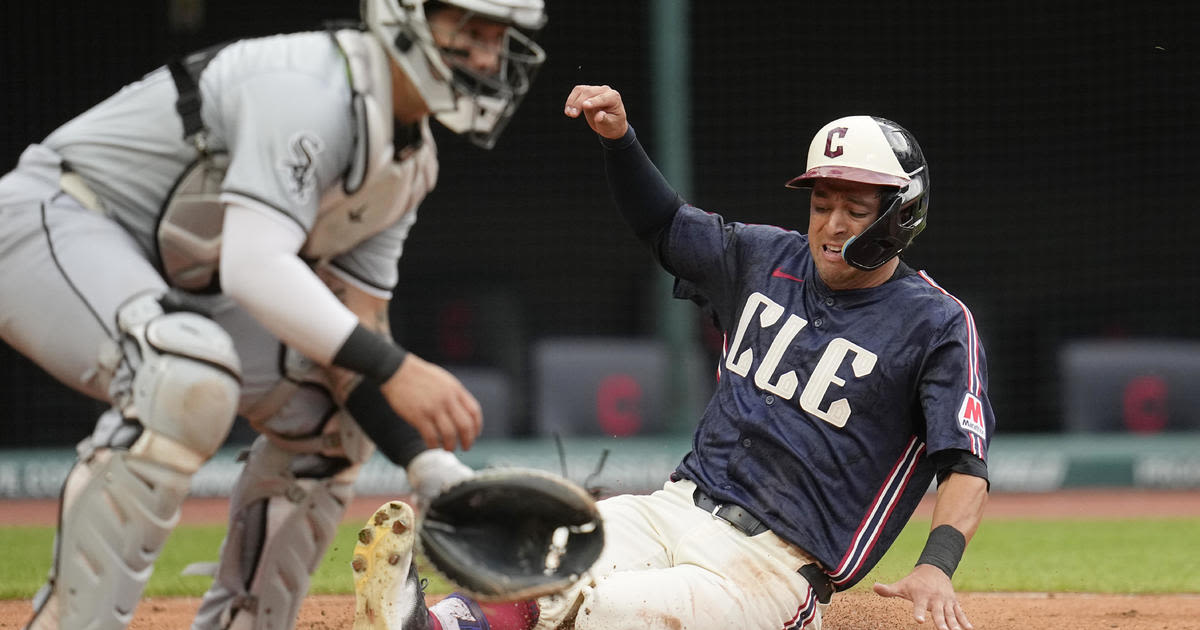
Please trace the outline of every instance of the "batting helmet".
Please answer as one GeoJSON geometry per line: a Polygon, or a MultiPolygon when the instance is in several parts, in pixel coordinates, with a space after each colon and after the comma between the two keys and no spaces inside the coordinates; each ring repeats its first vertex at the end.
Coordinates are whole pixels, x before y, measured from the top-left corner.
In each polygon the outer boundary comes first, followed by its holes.
{"type": "Polygon", "coordinates": [[[465,135],[474,143],[487,149],[493,146],[528,90],[538,69],[546,58],[544,50],[519,29],[536,31],[545,24],[544,0],[360,0],[361,19],[409,77],[438,121],[455,133],[465,135]],[[460,51],[441,49],[435,41],[426,15],[427,7],[448,6],[463,9],[467,18],[476,17],[508,25],[496,74],[485,74],[468,67],[460,51]]]}
{"type": "Polygon", "coordinates": [[[823,178],[840,179],[883,186],[894,190],[882,196],[880,216],[865,230],[847,241],[842,250],[842,256],[850,265],[863,270],[872,270],[882,265],[905,249],[925,227],[928,207],[930,182],[926,160],[914,136],[895,122],[875,116],[849,116],[828,123],[814,137],[809,149],[806,173],[787,181],[788,188],[811,188],[813,180],[823,178]]]}

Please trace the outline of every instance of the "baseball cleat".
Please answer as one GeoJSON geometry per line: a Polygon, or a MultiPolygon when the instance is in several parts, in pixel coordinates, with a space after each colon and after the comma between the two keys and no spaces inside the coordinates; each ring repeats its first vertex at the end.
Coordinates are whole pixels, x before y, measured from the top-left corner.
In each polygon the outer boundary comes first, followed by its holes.
{"type": "Polygon", "coordinates": [[[351,565],[353,570],[356,601],[354,630],[426,630],[429,626],[429,617],[414,559],[415,519],[413,510],[407,503],[392,501],[381,506],[359,532],[351,565]]]}
{"type": "MultiPolygon", "coordinates": [[[[476,602],[455,592],[440,601],[434,606],[437,615],[440,619],[444,630],[453,627],[457,630],[490,630],[490,626],[485,614],[476,602]]],[[[535,606],[533,602],[529,602],[528,606],[535,606]]],[[[534,614],[530,619],[537,619],[534,614]]]]}

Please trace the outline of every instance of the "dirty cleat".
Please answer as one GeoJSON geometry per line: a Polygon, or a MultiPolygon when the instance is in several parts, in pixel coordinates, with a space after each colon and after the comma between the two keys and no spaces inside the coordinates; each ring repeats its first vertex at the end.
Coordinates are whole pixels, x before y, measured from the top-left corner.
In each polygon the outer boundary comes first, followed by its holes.
{"type": "Polygon", "coordinates": [[[381,506],[359,532],[352,562],[356,600],[354,630],[426,630],[429,626],[429,617],[414,559],[415,521],[413,510],[407,503],[392,501],[381,506]]]}

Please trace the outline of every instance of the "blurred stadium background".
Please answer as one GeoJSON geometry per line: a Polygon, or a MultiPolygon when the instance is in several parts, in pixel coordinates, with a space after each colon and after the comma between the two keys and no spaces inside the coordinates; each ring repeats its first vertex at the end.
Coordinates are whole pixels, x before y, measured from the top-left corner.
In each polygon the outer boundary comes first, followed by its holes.
{"type": "MultiPolygon", "coordinates": [[[[561,116],[562,101],[575,83],[606,83],[621,89],[644,144],[688,200],[733,219],[805,229],[807,197],[782,185],[802,169],[810,135],[830,118],[866,112],[897,120],[919,137],[932,169],[931,224],[905,258],[971,305],[988,352],[991,398],[1000,422],[992,450],[1015,490],[1091,484],[1200,487],[1200,224],[1195,206],[1200,90],[1200,4],[1184,0],[1119,3],[1063,1],[822,3],[794,0],[731,3],[654,0],[594,3],[548,0],[549,22],[539,38],[550,58],[497,149],[486,153],[439,129],[441,184],[424,205],[402,261],[392,320],[402,344],[458,373],[484,402],[490,440],[467,457],[479,464],[524,456],[556,465],[550,435],[576,436],[573,454],[583,474],[602,448],[669,469],[687,447],[690,427],[709,391],[721,341],[692,306],[667,299],[669,282],[612,211],[594,138],[582,123],[561,116]]],[[[23,147],[173,55],[227,39],[314,28],[327,19],[356,17],[354,0],[131,0],[105,3],[4,3],[0,8],[0,171],[10,169],[23,147]]],[[[100,407],[52,381],[8,347],[0,347],[0,497],[36,494],[58,474],[29,468],[56,459],[90,430],[100,407]]],[[[229,440],[232,449],[250,439],[241,423],[229,440]]]]}

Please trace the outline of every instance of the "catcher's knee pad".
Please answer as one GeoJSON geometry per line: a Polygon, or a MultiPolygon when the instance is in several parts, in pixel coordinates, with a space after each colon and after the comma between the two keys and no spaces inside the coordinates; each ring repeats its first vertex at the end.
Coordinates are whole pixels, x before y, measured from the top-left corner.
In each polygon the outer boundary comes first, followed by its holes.
{"type": "Polygon", "coordinates": [[[113,397],[125,417],[139,422],[144,432],[129,449],[148,458],[193,471],[216,452],[225,439],[235,419],[239,394],[240,364],[229,335],[218,324],[199,314],[187,312],[164,312],[156,295],[145,294],[130,301],[117,312],[118,327],[123,334],[122,347],[124,357],[132,369],[132,377],[128,383],[121,382],[113,397]]]}
{"type": "Polygon", "coordinates": [[[289,629],[293,627],[301,603],[307,592],[310,576],[320,563],[353,496],[353,486],[359,467],[342,468],[332,477],[304,477],[321,469],[319,455],[289,453],[267,438],[261,436],[255,442],[233,493],[229,530],[223,545],[213,585],[205,595],[193,626],[194,630],[222,628],[245,630],[289,629]]]}

